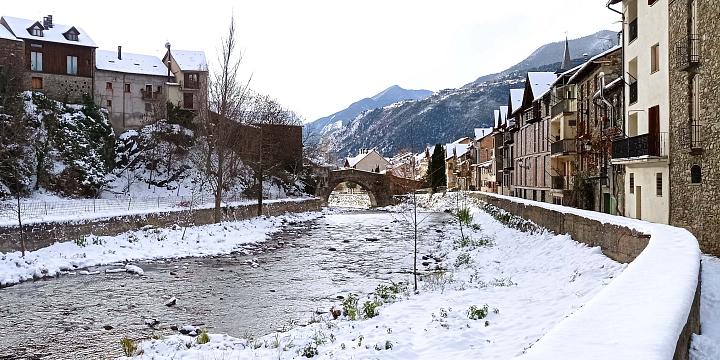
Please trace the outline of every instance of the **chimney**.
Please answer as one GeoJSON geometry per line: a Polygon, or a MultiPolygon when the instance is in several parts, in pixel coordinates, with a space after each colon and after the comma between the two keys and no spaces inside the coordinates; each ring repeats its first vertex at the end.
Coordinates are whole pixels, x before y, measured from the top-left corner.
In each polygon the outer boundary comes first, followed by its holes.
{"type": "Polygon", "coordinates": [[[118,46],[118,50],[117,55],[118,60],[122,60],[122,46],[118,46]]]}
{"type": "Polygon", "coordinates": [[[47,17],[43,17],[43,26],[45,30],[48,30],[49,28],[49,22],[47,17]]]}
{"type": "Polygon", "coordinates": [[[52,28],[54,27],[53,22],[53,15],[47,15],[47,26],[48,28],[52,28]]]}

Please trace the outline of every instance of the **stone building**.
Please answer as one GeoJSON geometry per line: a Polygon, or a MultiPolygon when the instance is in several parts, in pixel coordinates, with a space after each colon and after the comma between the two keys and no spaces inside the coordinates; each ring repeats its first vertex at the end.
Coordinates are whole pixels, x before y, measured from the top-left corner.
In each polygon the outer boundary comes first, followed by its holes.
{"type": "Polygon", "coordinates": [[[21,67],[24,63],[24,52],[23,41],[17,38],[8,30],[4,26],[0,26],[0,71],[5,67],[12,64],[21,67]]]}
{"type": "Polygon", "coordinates": [[[526,76],[522,104],[516,113],[516,125],[518,129],[515,135],[514,146],[515,150],[514,189],[514,195],[526,199],[544,202],[549,202],[553,199],[550,195],[551,181],[549,169],[550,165],[550,145],[548,140],[550,119],[550,108],[551,94],[549,90],[557,78],[556,74],[552,72],[529,72],[526,76]]]}
{"type": "Polygon", "coordinates": [[[346,158],[343,167],[372,172],[385,172],[390,163],[387,159],[386,159],[375,149],[360,149],[357,156],[346,158]]]}
{"type": "Polygon", "coordinates": [[[166,84],[168,80],[168,69],[159,58],[153,56],[128,53],[123,53],[120,46],[117,51],[96,50],[95,101],[98,105],[108,110],[111,123],[116,130],[121,131],[143,126],[162,116],[167,100],[166,84]]]}
{"type": "Polygon", "coordinates": [[[32,90],[43,92],[49,97],[56,100],[67,102],[80,102],[84,94],[92,96],[94,92],[95,54],[96,45],[86,32],[82,28],[69,25],[54,24],[52,14],[40,21],[4,16],[0,19],[0,25],[4,30],[23,42],[25,68],[27,69],[27,83],[32,90]]]}
{"type": "MultiPolygon", "coordinates": [[[[474,164],[471,165],[473,182],[470,189],[487,192],[496,192],[495,155],[495,134],[493,128],[480,128],[475,130],[475,138],[473,142],[474,160],[474,164]]],[[[499,113],[499,110],[494,111],[499,113]]]]}
{"type": "Polygon", "coordinates": [[[175,81],[167,84],[167,97],[169,102],[183,109],[194,110],[199,109],[201,103],[207,101],[208,97],[208,66],[204,52],[200,51],[171,50],[170,43],[166,44],[167,51],[163,59],[163,63],[167,64],[175,81]]]}
{"type": "MultiPolygon", "coordinates": [[[[669,59],[668,4],[669,0],[622,0],[622,10],[624,17],[623,40],[623,61],[625,89],[623,132],[620,139],[612,143],[612,164],[625,166],[624,189],[624,216],[660,223],[668,223],[670,203],[669,186],[669,160],[668,156],[670,112],[669,101],[669,59]]],[[[621,0],[610,0],[609,5],[620,3],[621,0]]]]}
{"type": "Polygon", "coordinates": [[[720,111],[720,104],[717,93],[720,88],[720,57],[717,56],[720,50],[720,20],[717,15],[720,11],[720,0],[676,0],[669,3],[669,43],[674,48],[669,75],[670,111],[670,131],[672,135],[670,145],[670,209],[669,220],[671,225],[685,227],[697,237],[703,252],[720,256],[720,207],[720,127],[715,118],[720,111]]]}
{"type": "Polygon", "coordinates": [[[471,166],[473,162],[472,146],[472,139],[468,137],[463,137],[450,144],[445,144],[445,159],[446,183],[448,189],[470,190],[470,186],[472,183],[472,173],[471,166]]]}
{"type": "Polygon", "coordinates": [[[578,71],[577,67],[561,73],[553,86],[551,97],[550,122],[549,138],[551,150],[551,161],[549,169],[551,176],[551,188],[552,202],[559,205],[576,206],[574,187],[577,159],[577,119],[578,115],[577,92],[575,84],[571,84],[567,81],[578,71]]]}
{"type": "Polygon", "coordinates": [[[576,97],[577,141],[572,141],[576,148],[577,160],[575,164],[572,185],[574,186],[575,206],[586,209],[614,214],[623,214],[622,202],[624,182],[622,165],[611,165],[612,150],[613,141],[622,134],[622,105],[623,101],[622,70],[622,50],[620,46],[616,46],[590,59],[579,67],[568,80],[566,88],[572,89],[576,97]]]}
{"type": "Polygon", "coordinates": [[[503,130],[503,176],[500,194],[507,195],[515,195],[515,143],[515,138],[518,127],[518,123],[523,114],[521,109],[524,96],[524,88],[510,90],[508,98],[507,114],[503,130]]]}

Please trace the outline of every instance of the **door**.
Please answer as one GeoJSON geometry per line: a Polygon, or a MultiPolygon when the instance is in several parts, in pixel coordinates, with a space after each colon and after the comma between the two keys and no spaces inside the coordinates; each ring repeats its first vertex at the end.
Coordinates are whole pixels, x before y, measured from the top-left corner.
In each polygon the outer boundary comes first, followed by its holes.
{"type": "Polygon", "coordinates": [[[649,108],[648,113],[648,155],[660,156],[660,110],[658,105],[649,108]]]}
{"type": "Polygon", "coordinates": [[[642,195],[641,186],[636,186],[635,193],[635,218],[638,219],[642,219],[642,195]]]}

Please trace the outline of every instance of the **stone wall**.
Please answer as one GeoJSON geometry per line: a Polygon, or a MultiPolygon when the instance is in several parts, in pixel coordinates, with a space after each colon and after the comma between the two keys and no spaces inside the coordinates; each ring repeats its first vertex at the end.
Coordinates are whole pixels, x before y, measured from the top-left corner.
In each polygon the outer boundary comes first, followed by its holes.
{"type": "Polygon", "coordinates": [[[52,74],[46,73],[38,73],[34,72],[27,75],[30,83],[32,78],[42,78],[42,89],[34,89],[45,94],[50,98],[64,103],[81,103],[84,94],[92,96],[93,92],[93,78],[88,77],[52,74]]]}
{"type": "MultiPolygon", "coordinates": [[[[693,233],[699,241],[702,251],[720,257],[720,239],[717,235],[720,231],[720,124],[716,119],[720,106],[717,95],[720,91],[720,39],[717,35],[720,31],[720,0],[704,0],[697,2],[700,61],[697,67],[680,67],[680,51],[671,55],[670,78],[670,209],[669,220],[671,225],[685,228],[693,233]],[[699,114],[693,114],[691,78],[698,76],[699,82],[699,114]],[[693,183],[691,177],[691,169],[695,166],[699,167],[701,178],[699,182],[693,183]],[[697,127],[693,128],[691,117],[698,116],[697,127]]],[[[670,43],[674,45],[688,42],[689,0],[673,0],[669,4],[670,20],[670,43]]]]}
{"type": "MultiPolygon", "coordinates": [[[[627,263],[634,261],[648,245],[650,236],[628,227],[601,222],[597,220],[569,213],[565,213],[529,204],[517,202],[507,199],[480,193],[472,193],[470,196],[495,206],[517,216],[521,217],[557,234],[568,234],[575,240],[590,246],[599,246],[605,255],[618,262],[627,263]]],[[[693,333],[700,334],[700,316],[699,312],[700,286],[700,281],[698,280],[695,296],[685,325],[677,341],[675,348],[674,360],[689,360],[689,347],[693,333]]],[[[679,312],[687,309],[675,309],[679,312]]]]}
{"type": "MultiPolygon", "coordinates": [[[[91,234],[105,236],[110,236],[137,229],[147,225],[158,227],[168,226],[178,224],[183,226],[190,225],[203,225],[213,223],[213,208],[188,211],[165,212],[137,215],[120,216],[83,221],[60,223],[41,223],[28,225],[24,227],[26,248],[31,251],[48,246],[56,242],[69,241],[91,234]]],[[[321,199],[310,199],[305,201],[286,201],[265,203],[263,207],[263,214],[267,216],[274,216],[289,213],[316,211],[321,208],[321,199]]],[[[20,251],[20,233],[18,227],[0,227],[0,252],[20,251]]],[[[223,208],[224,220],[230,221],[247,219],[257,216],[257,204],[239,206],[230,206],[223,208]]]]}

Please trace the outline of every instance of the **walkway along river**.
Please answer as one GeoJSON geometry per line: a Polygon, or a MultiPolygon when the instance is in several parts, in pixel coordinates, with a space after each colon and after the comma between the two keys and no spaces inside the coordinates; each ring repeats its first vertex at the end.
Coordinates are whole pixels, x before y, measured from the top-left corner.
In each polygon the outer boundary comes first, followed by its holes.
{"type": "MultiPolygon", "coordinates": [[[[119,341],[123,336],[139,339],[175,333],[171,326],[197,325],[210,331],[241,337],[258,336],[308,320],[316,311],[325,312],[342,296],[350,292],[368,292],[381,282],[410,280],[412,265],[412,238],[409,225],[402,216],[385,212],[357,211],[331,213],[319,219],[304,224],[288,224],[267,243],[247,247],[242,251],[230,255],[210,258],[192,258],[139,264],[145,271],[145,276],[139,277],[125,273],[105,274],[102,267],[90,270],[102,272],[97,275],[66,275],[59,278],[24,283],[0,290],[0,359],[106,359],[122,355],[119,341]],[[169,307],[164,304],[171,297],[177,297],[177,305],[169,307]],[[159,323],[154,329],[146,324],[146,319],[156,319],[159,323]]],[[[430,254],[449,218],[447,214],[432,214],[422,226],[431,227],[433,231],[424,230],[420,254],[430,254]]]]}

